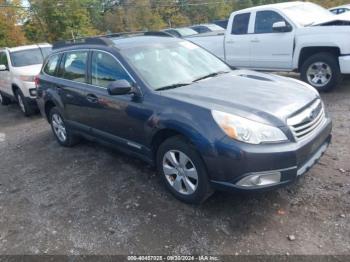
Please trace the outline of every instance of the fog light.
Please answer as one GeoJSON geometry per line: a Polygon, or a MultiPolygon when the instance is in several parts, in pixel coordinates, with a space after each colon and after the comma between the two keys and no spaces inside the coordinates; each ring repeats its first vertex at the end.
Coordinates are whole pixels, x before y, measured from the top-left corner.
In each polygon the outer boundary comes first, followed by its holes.
{"type": "Polygon", "coordinates": [[[244,187],[264,187],[273,185],[279,183],[281,180],[281,173],[277,171],[273,172],[255,173],[253,173],[245,177],[236,183],[236,185],[244,187]]]}

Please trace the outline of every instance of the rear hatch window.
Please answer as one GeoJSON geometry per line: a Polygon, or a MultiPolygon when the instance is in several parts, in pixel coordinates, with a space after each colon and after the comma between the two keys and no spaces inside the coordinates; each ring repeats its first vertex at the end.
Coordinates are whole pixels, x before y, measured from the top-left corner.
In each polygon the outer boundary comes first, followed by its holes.
{"type": "Polygon", "coordinates": [[[10,53],[11,63],[13,67],[21,67],[42,64],[47,55],[51,52],[52,47],[45,47],[41,48],[37,48],[19,51],[12,52],[10,53]]]}

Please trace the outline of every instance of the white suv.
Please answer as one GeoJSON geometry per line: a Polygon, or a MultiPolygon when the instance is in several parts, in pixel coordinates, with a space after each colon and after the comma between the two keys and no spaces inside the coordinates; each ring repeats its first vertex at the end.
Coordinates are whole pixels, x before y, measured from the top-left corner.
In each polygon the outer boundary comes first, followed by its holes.
{"type": "Polygon", "coordinates": [[[35,77],[40,71],[44,59],[51,51],[51,45],[47,44],[39,44],[37,45],[32,45],[0,49],[0,103],[5,106],[13,101],[17,101],[21,109],[25,116],[29,116],[37,110],[36,99],[35,77]]]}

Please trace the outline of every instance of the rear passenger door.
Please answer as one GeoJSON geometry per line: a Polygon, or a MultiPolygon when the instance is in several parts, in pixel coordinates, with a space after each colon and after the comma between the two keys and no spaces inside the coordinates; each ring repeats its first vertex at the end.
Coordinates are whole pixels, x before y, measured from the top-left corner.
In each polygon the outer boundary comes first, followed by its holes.
{"type": "Polygon", "coordinates": [[[76,50],[67,52],[63,55],[58,72],[58,77],[61,79],[55,83],[57,91],[63,104],[66,118],[69,124],[79,129],[83,129],[85,131],[90,131],[88,124],[90,118],[94,118],[89,109],[91,106],[91,102],[89,102],[87,95],[92,87],[88,85],[87,71],[88,67],[88,60],[89,50],[76,50]]]}
{"type": "Polygon", "coordinates": [[[232,66],[239,67],[250,67],[250,37],[248,33],[249,25],[250,21],[251,13],[246,13],[236,14],[233,18],[231,24],[229,24],[227,28],[227,32],[225,36],[225,44],[226,62],[232,66]]]}

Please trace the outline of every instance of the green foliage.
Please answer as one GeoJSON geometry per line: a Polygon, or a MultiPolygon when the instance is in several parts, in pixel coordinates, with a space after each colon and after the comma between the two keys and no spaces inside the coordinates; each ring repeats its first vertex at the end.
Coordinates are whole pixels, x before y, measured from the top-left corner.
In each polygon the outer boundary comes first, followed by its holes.
{"type": "MultiPolygon", "coordinates": [[[[147,30],[157,30],[168,27],[186,26],[191,24],[206,23],[216,19],[226,19],[232,11],[253,6],[288,1],[286,0],[29,0],[30,8],[23,13],[23,9],[7,7],[0,7],[0,45],[14,45],[23,43],[26,36],[27,42],[41,42],[45,41],[52,42],[61,39],[68,39],[102,33],[147,30]],[[18,25],[18,21],[22,21],[23,26],[18,25]]],[[[345,3],[349,0],[311,0],[328,8],[345,3]]],[[[15,6],[21,4],[21,0],[0,0],[0,4],[11,4],[15,6]]]]}
{"type": "MultiPolygon", "coordinates": [[[[17,9],[9,7],[0,8],[0,46],[7,46],[9,47],[19,45],[25,43],[25,37],[21,27],[19,24],[22,14],[21,9],[17,9]]],[[[14,4],[18,4],[19,2],[18,0],[14,0],[10,2],[11,1],[0,0],[0,5],[14,4]]]]}
{"type": "Polygon", "coordinates": [[[40,30],[44,30],[42,33],[48,41],[55,41],[60,39],[75,38],[81,36],[95,35],[98,32],[92,24],[91,19],[91,15],[86,7],[89,2],[84,0],[60,0],[56,1],[46,0],[36,0],[34,1],[30,1],[31,7],[31,14],[29,19],[25,25],[25,30],[29,39],[34,35],[42,36],[39,32],[33,32],[33,27],[39,25],[40,30]]]}

